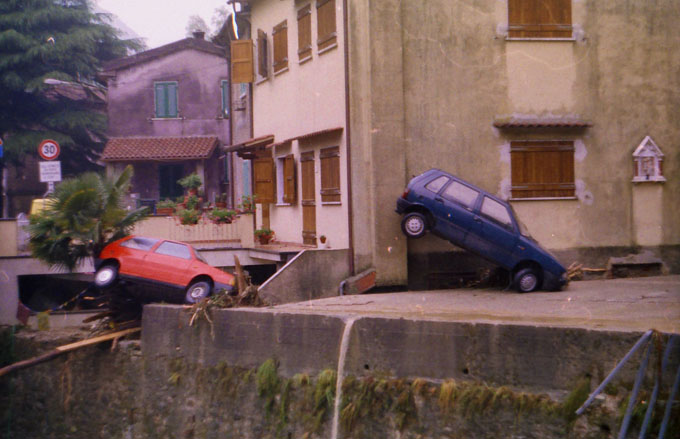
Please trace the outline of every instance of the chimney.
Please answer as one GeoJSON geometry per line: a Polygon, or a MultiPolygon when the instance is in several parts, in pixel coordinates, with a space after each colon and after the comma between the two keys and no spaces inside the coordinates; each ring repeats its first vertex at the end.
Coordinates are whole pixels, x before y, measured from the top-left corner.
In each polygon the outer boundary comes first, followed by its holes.
{"type": "Polygon", "coordinates": [[[197,31],[193,31],[192,34],[195,39],[203,40],[205,35],[205,33],[204,31],[196,30],[197,31]]]}

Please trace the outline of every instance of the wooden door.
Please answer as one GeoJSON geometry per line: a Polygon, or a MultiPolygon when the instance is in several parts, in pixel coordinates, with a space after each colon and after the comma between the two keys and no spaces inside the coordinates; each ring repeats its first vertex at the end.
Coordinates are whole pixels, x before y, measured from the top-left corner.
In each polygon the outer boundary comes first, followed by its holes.
{"type": "Polygon", "coordinates": [[[300,158],[302,191],[301,199],[303,222],[302,235],[304,244],[316,245],[316,214],[315,191],[314,151],[303,153],[300,158]]]}

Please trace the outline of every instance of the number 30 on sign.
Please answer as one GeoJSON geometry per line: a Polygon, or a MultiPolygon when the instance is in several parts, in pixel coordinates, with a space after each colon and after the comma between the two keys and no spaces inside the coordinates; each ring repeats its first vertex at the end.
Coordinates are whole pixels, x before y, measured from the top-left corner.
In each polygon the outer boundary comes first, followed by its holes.
{"type": "Polygon", "coordinates": [[[59,155],[60,151],[60,147],[58,143],[53,140],[48,139],[41,142],[38,148],[38,151],[41,158],[45,160],[52,160],[56,159],[59,155]]]}

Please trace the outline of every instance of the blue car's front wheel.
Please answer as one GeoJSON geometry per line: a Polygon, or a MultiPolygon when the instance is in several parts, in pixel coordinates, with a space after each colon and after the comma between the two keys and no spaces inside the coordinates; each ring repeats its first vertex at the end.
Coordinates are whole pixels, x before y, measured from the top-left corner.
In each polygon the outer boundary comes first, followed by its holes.
{"type": "Polygon", "coordinates": [[[412,212],[405,215],[404,216],[401,223],[402,230],[405,235],[412,238],[419,238],[425,235],[427,231],[427,221],[424,215],[418,212],[412,212]]]}
{"type": "Polygon", "coordinates": [[[523,293],[535,291],[540,285],[540,279],[535,269],[531,268],[526,268],[521,270],[515,275],[514,279],[515,287],[518,291],[523,293]]]}

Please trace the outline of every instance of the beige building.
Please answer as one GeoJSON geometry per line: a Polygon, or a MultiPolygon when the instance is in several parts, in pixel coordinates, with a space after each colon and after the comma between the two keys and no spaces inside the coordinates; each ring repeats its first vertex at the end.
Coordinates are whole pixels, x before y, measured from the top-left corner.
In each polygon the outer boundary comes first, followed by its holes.
{"type": "Polygon", "coordinates": [[[333,0],[254,0],[243,4],[251,10],[255,63],[267,68],[264,75],[257,73],[253,84],[255,137],[274,136],[269,145],[279,185],[268,218],[280,239],[299,241],[303,230],[308,238],[325,234],[336,247],[351,247],[354,273],[375,266],[379,284],[433,288],[437,278],[470,271],[471,260],[447,243],[431,236],[409,241],[401,234],[399,217],[394,213],[395,202],[412,176],[437,166],[509,200],[537,240],[556,253],[565,266],[575,261],[603,267],[608,258],[650,248],[675,271],[680,270],[680,172],[680,56],[680,13],[674,1],[640,2],[561,0],[483,0],[479,1],[333,0]],[[324,202],[324,156],[337,151],[339,194],[332,201],[324,202]],[[304,190],[304,163],[313,156],[314,196],[304,190]],[[285,188],[291,174],[295,182],[297,201],[287,203],[285,188]],[[314,203],[315,229],[305,227],[305,213],[314,203]],[[295,173],[286,174],[286,157],[292,157],[295,173]],[[335,32],[327,21],[333,8],[335,32]]]}

